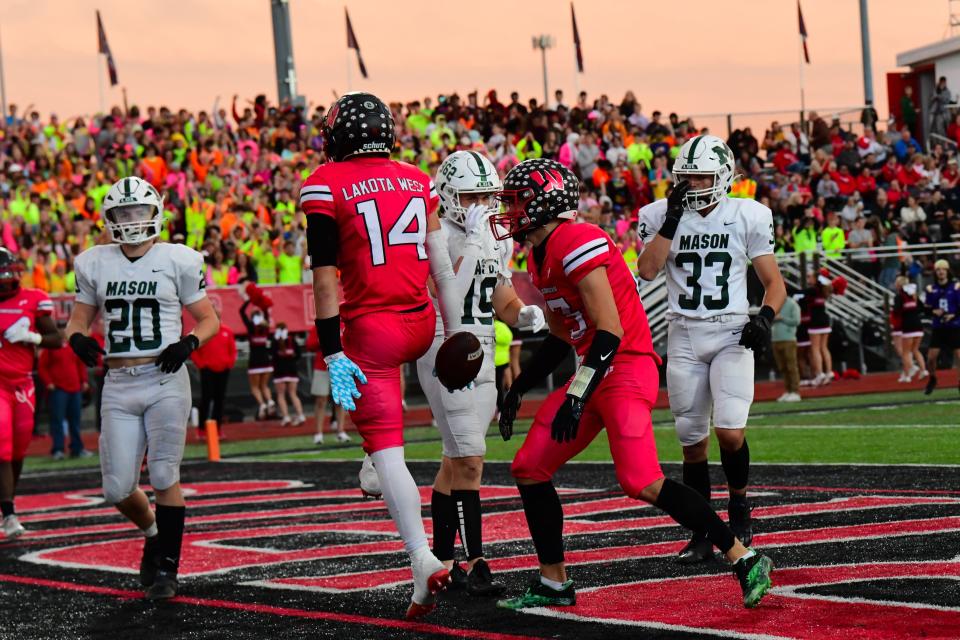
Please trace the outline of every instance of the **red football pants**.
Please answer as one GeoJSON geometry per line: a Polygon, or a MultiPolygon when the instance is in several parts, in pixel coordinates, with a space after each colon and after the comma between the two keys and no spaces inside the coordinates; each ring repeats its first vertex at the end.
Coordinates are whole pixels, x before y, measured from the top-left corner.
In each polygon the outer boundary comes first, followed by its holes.
{"type": "Polygon", "coordinates": [[[363,449],[368,453],[403,445],[403,417],[400,381],[401,367],[404,363],[416,360],[426,352],[433,341],[436,319],[433,305],[429,304],[422,310],[408,313],[388,312],[368,313],[345,322],[343,336],[344,353],[366,374],[367,384],[357,384],[362,397],[356,400],[357,409],[350,414],[363,440],[363,449]]]}
{"type": "Polygon", "coordinates": [[[589,399],[580,422],[576,439],[561,444],[551,438],[551,424],[564,399],[569,382],[549,395],[536,414],[534,422],[512,464],[511,471],[515,478],[549,482],[557,470],[586,447],[602,429],[606,428],[618,482],[629,497],[637,498],[642,490],[663,476],[658,460],[651,415],[659,389],[659,376],[656,363],[652,356],[617,356],[607,375],[589,399]]]}
{"type": "Polygon", "coordinates": [[[35,392],[32,380],[28,379],[19,383],[9,383],[5,381],[0,384],[0,462],[7,462],[23,459],[31,439],[34,425],[35,399],[35,392]]]}

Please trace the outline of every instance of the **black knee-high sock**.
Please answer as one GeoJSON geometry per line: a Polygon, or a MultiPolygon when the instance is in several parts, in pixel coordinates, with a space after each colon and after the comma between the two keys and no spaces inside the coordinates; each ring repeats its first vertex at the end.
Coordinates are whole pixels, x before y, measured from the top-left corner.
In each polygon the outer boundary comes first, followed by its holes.
{"type": "Polygon", "coordinates": [[[4,517],[15,514],[14,502],[12,501],[0,501],[0,514],[4,517]]]}
{"type": "Polygon", "coordinates": [[[181,551],[185,517],[185,506],[170,506],[157,504],[155,513],[158,532],[158,565],[161,570],[175,574],[178,569],[181,551]]]}
{"type": "Polygon", "coordinates": [[[480,495],[478,490],[455,490],[451,492],[451,496],[457,516],[457,523],[462,544],[468,561],[478,558],[483,556],[482,535],[482,521],[480,495]]]}
{"type": "Polygon", "coordinates": [[[711,498],[711,489],[708,460],[704,460],[700,462],[683,462],[682,469],[682,474],[683,484],[695,490],[709,502],[711,498]]]}
{"type": "Polygon", "coordinates": [[[456,507],[450,495],[441,493],[434,489],[431,496],[431,516],[433,527],[433,553],[440,561],[449,561],[454,559],[455,555],[456,521],[456,507]]]}
{"type": "Polygon", "coordinates": [[[556,564],[564,561],[563,533],[563,512],[558,495],[551,481],[527,485],[518,485],[528,526],[541,564],[556,564]]]}
{"type": "Polygon", "coordinates": [[[727,479],[728,487],[733,490],[742,490],[747,487],[749,476],[750,455],[747,441],[744,439],[743,443],[740,449],[735,452],[729,452],[721,448],[721,461],[723,469],[727,479]]]}
{"type": "Polygon", "coordinates": [[[705,500],[692,489],[682,484],[665,478],[655,505],[663,510],[682,526],[696,532],[704,532],[708,539],[724,554],[734,546],[735,537],[729,528],[719,517],[705,500]]]}

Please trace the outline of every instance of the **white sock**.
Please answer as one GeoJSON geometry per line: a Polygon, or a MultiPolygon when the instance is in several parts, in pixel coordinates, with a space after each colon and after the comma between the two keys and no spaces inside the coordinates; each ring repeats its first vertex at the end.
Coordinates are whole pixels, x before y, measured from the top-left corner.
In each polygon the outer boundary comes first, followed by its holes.
{"type": "Polygon", "coordinates": [[[414,552],[428,544],[422,520],[420,496],[419,491],[404,461],[404,452],[402,447],[394,447],[370,454],[380,481],[382,493],[390,514],[404,543],[405,550],[413,557],[414,552]]]}
{"type": "Polygon", "coordinates": [[[737,562],[739,562],[750,558],[756,555],[756,552],[751,549],[748,548],[746,554],[737,560],[737,562]]]}
{"type": "Polygon", "coordinates": [[[145,537],[153,537],[158,535],[158,530],[155,520],[149,527],[145,529],[140,529],[145,537]]]}
{"type": "Polygon", "coordinates": [[[565,583],[552,580],[542,575],[541,574],[540,579],[541,583],[549,587],[554,590],[558,591],[562,591],[565,583]]]}

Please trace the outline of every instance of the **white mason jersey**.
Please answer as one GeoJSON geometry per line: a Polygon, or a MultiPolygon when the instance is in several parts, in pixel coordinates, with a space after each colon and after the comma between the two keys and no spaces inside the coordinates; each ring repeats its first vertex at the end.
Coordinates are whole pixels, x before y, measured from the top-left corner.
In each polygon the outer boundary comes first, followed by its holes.
{"type": "Polygon", "coordinates": [[[144,256],[132,261],[123,254],[120,246],[116,244],[95,246],[80,254],[75,261],[77,301],[99,308],[104,315],[105,349],[109,357],[145,357],[159,355],[165,347],[180,340],[182,335],[182,308],[198,301],[206,295],[202,256],[196,251],[182,244],[156,243],[144,256]]]}
{"type": "MultiPolygon", "coordinates": [[[[746,273],[748,261],[774,252],[774,230],[771,209],[753,200],[722,198],[715,209],[704,217],[694,211],[684,211],[666,261],[666,280],[670,314],[694,318],[708,318],[725,314],[748,314],[746,273]]],[[[639,214],[638,234],[645,243],[652,241],[666,217],[667,201],[663,199],[643,207],[639,214]]]]}
{"type": "MultiPolygon", "coordinates": [[[[512,254],[512,240],[497,241],[490,232],[484,231],[483,236],[483,246],[476,267],[473,280],[460,307],[462,329],[478,336],[494,336],[494,322],[493,293],[498,285],[512,285],[511,277],[512,273],[509,265],[512,254]]],[[[450,255],[451,263],[455,266],[462,256],[466,237],[465,231],[453,222],[440,218],[441,230],[450,255]]],[[[442,320],[438,310],[436,335],[443,335],[442,320]]]]}

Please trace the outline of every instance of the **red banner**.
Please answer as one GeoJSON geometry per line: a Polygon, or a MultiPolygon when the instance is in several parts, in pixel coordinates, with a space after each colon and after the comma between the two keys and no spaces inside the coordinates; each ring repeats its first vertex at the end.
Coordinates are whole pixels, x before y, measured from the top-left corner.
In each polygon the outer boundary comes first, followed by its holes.
{"type": "MultiPolygon", "coordinates": [[[[285,322],[290,332],[306,332],[314,325],[315,309],[312,285],[289,285],[261,286],[261,290],[274,301],[269,311],[271,323],[285,322]]],[[[222,322],[228,326],[238,335],[246,335],[246,330],[241,319],[239,310],[243,302],[238,287],[227,287],[223,288],[207,288],[207,294],[215,308],[219,310],[222,322]]],[[[532,284],[527,273],[520,272],[513,275],[514,285],[521,299],[526,303],[533,303],[543,306],[543,298],[532,284]]],[[[73,306],[74,295],[53,296],[55,319],[67,321],[73,306]]],[[[184,312],[184,332],[188,331],[195,325],[188,313],[184,312]]]]}

